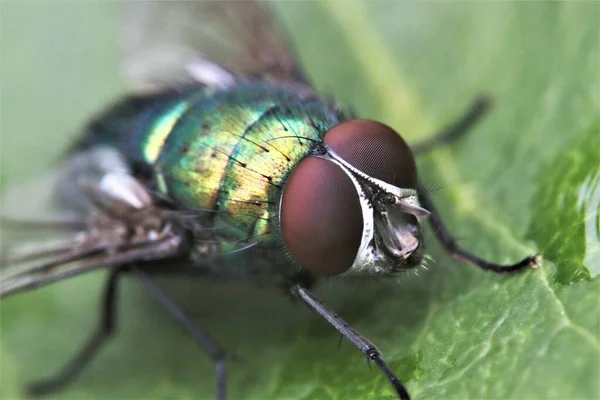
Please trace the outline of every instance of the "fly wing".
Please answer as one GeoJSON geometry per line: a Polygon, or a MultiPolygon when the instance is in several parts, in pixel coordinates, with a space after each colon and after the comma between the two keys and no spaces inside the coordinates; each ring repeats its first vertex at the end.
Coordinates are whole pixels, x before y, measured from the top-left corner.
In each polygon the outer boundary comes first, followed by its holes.
{"type": "MultiPolygon", "coordinates": [[[[106,172],[97,180],[90,179],[90,173],[80,176],[72,182],[73,188],[78,187],[81,193],[75,195],[75,190],[69,192],[74,197],[80,196],[88,200],[88,210],[77,213],[75,207],[69,207],[70,213],[63,212],[53,207],[54,199],[53,193],[56,188],[64,195],[64,181],[72,164],[36,180],[8,190],[2,196],[2,214],[0,221],[2,237],[0,259],[0,297],[31,289],[97,269],[110,268],[133,263],[163,259],[181,255],[184,251],[184,237],[164,210],[156,206],[143,186],[132,177],[120,171],[106,172]]],[[[87,152],[83,158],[89,161],[94,157],[87,152]]]]}
{"type": "Polygon", "coordinates": [[[238,1],[145,1],[128,4],[121,34],[121,47],[124,54],[124,71],[127,79],[136,92],[147,92],[191,82],[199,82],[212,86],[226,86],[241,77],[263,78],[306,85],[307,81],[298,61],[287,38],[267,4],[252,0],[238,1]]]}
{"type": "Polygon", "coordinates": [[[19,288],[29,286],[25,282],[32,264],[43,264],[57,257],[62,249],[68,249],[75,241],[75,232],[85,230],[85,225],[77,215],[63,215],[53,205],[53,193],[60,173],[56,170],[35,179],[7,188],[3,188],[1,199],[1,209],[0,226],[2,239],[0,243],[0,298],[19,288]]]}
{"type": "Polygon", "coordinates": [[[39,287],[61,280],[99,269],[116,267],[131,264],[137,261],[148,261],[161,259],[178,254],[179,238],[175,236],[166,237],[159,240],[149,240],[142,243],[132,244],[125,241],[118,245],[110,245],[102,243],[94,244],[92,238],[88,237],[89,232],[82,231],[69,240],[51,245],[47,242],[29,242],[29,248],[35,247],[35,250],[18,249],[23,253],[12,253],[5,259],[1,260],[2,266],[0,277],[0,298],[39,287]]]}

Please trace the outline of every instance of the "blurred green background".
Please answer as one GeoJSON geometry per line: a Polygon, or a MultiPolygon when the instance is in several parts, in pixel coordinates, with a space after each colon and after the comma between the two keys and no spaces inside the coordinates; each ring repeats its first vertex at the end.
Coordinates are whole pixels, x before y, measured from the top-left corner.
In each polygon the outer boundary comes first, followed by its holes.
{"type": "MultiPolygon", "coordinates": [[[[316,293],[377,345],[416,398],[599,398],[600,331],[598,210],[600,202],[599,2],[334,2],[324,3],[288,2],[273,4],[290,30],[307,70],[321,90],[354,107],[362,117],[378,119],[395,127],[411,143],[426,137],[461,113],[479,92],[489,92],[497,102],[493,111],[466,139],[418,160],[424,183],[443,188],[433,193],[445,218],[463,246],[496,262],[508,262],[538,251],[543,256],[542,268],[516,276],[497,276],[451,261],[431,239],[431,254],[436,261],[426,269],[395,282],[335,282],[322,285],[316,293]]],[[[3,189],[52,168],[89,116],[124,92],[116,40],[123,4],[112,2],[16,2],[0,2],[0,92],[1,172],[3,189]]],[[[232,398],[376,399],[393,397],[384,378],[345,341],[338,349],[338,335],[323,322],[272,289],[211,282],[167,282],[180,301],[192,310],[198,322],[238,357],[230,366],[229,388],[232,398]]],[[[131,281],[120,287],[120,332],[76,383],[55,398],[74,399],[214,398],[214,367],[194,342],[131,281]]],[[[68,360],[95,326],[103,273],[97,273],[1,301],[0,398],[21,398],[24,381],[46,376],[68,360]]]]}

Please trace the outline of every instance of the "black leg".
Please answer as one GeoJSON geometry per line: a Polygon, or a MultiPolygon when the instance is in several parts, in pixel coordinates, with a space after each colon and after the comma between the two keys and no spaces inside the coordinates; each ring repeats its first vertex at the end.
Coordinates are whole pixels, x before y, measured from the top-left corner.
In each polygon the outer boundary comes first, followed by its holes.
{"type": "Polygon", "coordinates": [[[302,300],[307,306],[325,319],[347,339],[353,344],[366,356],[368,360],[372,361],[379,367],[393,387],[401,400],[410,399],[408,392],[400,380],[394,374],[383,360],[379,351],[372,343],[358,333],[343,320],[332,311],[330,310],[309,291],[301,285],[294,284],[290,289],[293,296],[302,300]]]}
{"type": "Polygon", "coordinates": [[[447,144],[459,138],[469,131],[487,112],[491,106],[491,100],[486,95],[480,95],[463,115],[455,122],[438,133],[420,143],[410,146],[415,155],[429,151],[441,145],[447,144]]]}
{"type": "Polygon", "coordinates": [[[457,246],[454,239],[445,226],[438,211],[434,205],[429,194],[421,183],[418,190],[419,199],[422,206],[430,212],[429,221],[437,238],[445,250],[455,259],[467,262],[482,269],[493,271],[497,273],[502,273],[518,271],[530,267],[537,267],[539,260],[537,255],[527,257],[514,264],[504,265],[491,263],[472,254],[457,246]]]}
{"type": "Polygon", "coordinates": [[[225,352],[212,338],[193,322],[188,313],[179,306],[159,287],[153,282],[147,273],[139,269],[134,269],[133,272],[135,277],[152,296],[173,316],[204,349],[215,363],[216,375],[216,391],[218,400],[224,400],[226,397],[226,360],[227,356],[225,352]]]}
{"type": "Polygon", "coordinates": [[[117,285],[119,277],[122,276],[123,269],[115,269],[111,271],[106,284],[101,307],[99,325],[84,345],[71,361],[62,368],[59,372],[52,376],[43,380],[33,382],[25,387],[29,397],[37,397],[47,395],[57,391],[70,384],[89,363],[97,353],[104,343],[114,334],[116,326],[116,311],[117,285]]]}

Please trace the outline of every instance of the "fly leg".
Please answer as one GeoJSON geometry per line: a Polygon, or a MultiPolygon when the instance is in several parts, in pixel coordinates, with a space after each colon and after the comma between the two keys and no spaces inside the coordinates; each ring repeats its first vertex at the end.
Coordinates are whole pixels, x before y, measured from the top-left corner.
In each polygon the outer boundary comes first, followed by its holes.
{"type": "MultiPolygon", "coordinates": [[[[504,265],[491,263],[476,256],[457,246],[454,239],[447,229],[427,190],[420,183],[418,189],[418,194],[421,205],[431,213],[429,220],[437,238],[445,249],[453,258],[470,263],[484,270],[490,270],[499,273],[518,271],[528,267],[535,267],[538,263],[538,256],[529,256],[514,264],[504,265]]],[[[414,154],[421,154],[437,147],[454,141],[466,134],[487,113],[491,106],[491,101],[486,95],[480,95],[463,115],[459,119],[439,133],[428,139],[411,147],[414,154]]]]}
{"type": "Polygon", "coordinates": [[[299,284],[293,284],[290,289],[292,295],[297,298],[301,299],[307,306],[326,320],[359,350],[362,352],[369,361],[373,361],[384,374],[393,387],[400,399],[405,400],[410,398],[408,392],[402,383],[395,375],[384,361],[379,350],[372,343],[362,336],[352,328],[341,318],[329,309],[308,290],[299,284]]]}
{"type": "Polygon", "coordinates": [[[216,375],[216,399],[223,400],[226,398],[226,353],[212,338],[193,322],[189,314],[179,306],[158,286],[152,280],[147,273],[139,269],[133,269],[134,276],[138,281],[152,296],[156,300],[181,324],[197,343],[199,343],[215,363],[216,375]]]}
{"type": "Polygon", "coordinates": [[[422,154],[438,147],[452,142],[458,139],[468,132],[488,112],[491,107],[492,103],[490,98],[484,95],[479,95],[466,112],[452,124],[447,127],[440,132],[421,142],[410,146],[412,151],[416,155],[422,154]]]}
{"type": "Polygon", "coordinates": [[[454,258],[461,261],[467,262],[484,270],[489,270],[498,273],[504,273],[518,271],[530,267],[537,267],[539,260],[539,255],[529,256],[514,264],[503,265],[488,262],[457,246],[453,237],[447,229],[427,190],[419,183],[418,194],[421,205],[430,212],[429,221],[437,238],[445,250],[454,258]]]}
{"type": "Polygon", "coordinates": [[[47,395],[62,389],[73,381],[89,363],[97,353],[104,343],[114,334],[116,327],[116,315],[117,287],[118,281],[124,271],[122,267],[111,270],[104,290],[99,321],[99,325],[76,355],[58,372],[52,376],[43,380],[35,381],[27,385],[26,390],[29,397],[37,397],[47,395]]]}

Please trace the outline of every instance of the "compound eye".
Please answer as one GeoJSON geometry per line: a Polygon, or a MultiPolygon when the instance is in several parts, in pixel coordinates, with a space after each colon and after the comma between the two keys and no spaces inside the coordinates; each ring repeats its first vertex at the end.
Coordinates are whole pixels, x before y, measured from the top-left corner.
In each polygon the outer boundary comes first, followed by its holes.
{"type": "Polygon", "coordinates": [[[358,193],[350,179],[338,166],[328,160],[310,157],[301,161],[292,172],[284,189],[281,207],[281,230],[284,242],[292,257],[313,274],[319,276],[330,276],[342,273],[349,269],[355,260],[362,237],[363,223],[358,193]]]}
{"type": "Polygon", "coordinates": [[[417,189],[417,171],[413,153],[400,135],[391,128],[376,121],[356,119],[340,123],[328,131],[324,137],[324,142],[332,148],[343,159],[364,173],[375,178],[397,187],[417,189]]]}

